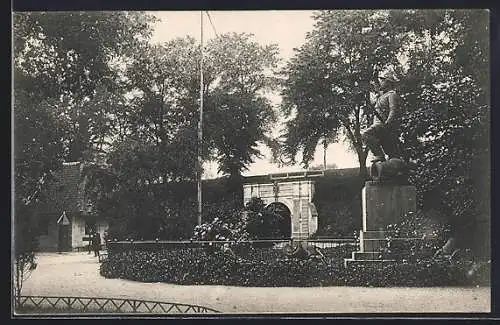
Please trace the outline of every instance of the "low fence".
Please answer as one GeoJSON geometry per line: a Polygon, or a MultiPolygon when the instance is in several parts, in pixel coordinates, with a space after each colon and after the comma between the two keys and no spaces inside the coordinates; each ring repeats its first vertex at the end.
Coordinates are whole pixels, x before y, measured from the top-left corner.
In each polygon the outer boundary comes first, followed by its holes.
{"type": "Polygon", "coordinates": [[[322,256],[324,261],[329,264],[343,264],[343,259],[351,256],[351,253],[359,249],[359,242],[353,238],[334,239],[330,238],[323,239],[291,240],[267,240],[237,241],[164,241],[160,240],[144,241],[111,241],[107,243],[107,255],[120,254],[124,254],[132,257],[136,254],[142,251],[158,251],[184,249],[197,250],[210,250],[212,251],[230,249],[236,256],[251,260],[268,261],[292,256],[301,243],[306,248],[306,252],[310,255],[318,255],[322,256]]]}
{"type": "Polygon", "coordinates": [[[22,296],[15,297],[16,313],[21,314],[28,314],[67,313],[109,313],[132,314],[139,314],[143,313],[152,314],[196,314],[219,313],[219,311],[208,307],[179,303],[162,302],[132,299],[112,298],[86,297],[48,296],[22,296]]]}

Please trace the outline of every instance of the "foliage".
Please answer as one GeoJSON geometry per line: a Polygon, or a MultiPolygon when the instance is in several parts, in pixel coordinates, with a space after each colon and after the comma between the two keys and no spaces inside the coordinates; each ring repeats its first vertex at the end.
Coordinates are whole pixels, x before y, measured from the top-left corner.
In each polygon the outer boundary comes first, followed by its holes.
{"type": "MultiPolygon", "coordinates": [[[[424,269],[437,269],[441,271],[437,275],[444,276],[444,271],[461,283],[475,283],[488,284],[490,280],[488,256],[478,255],[462,244],[455,247],[456,251],[448,254],[439,254],[442,248],[450,237],[450,226],[445,223],[447,217],[436,211],[424,211],[420,210],[414,213],[410,212],[403,216],[398,224],[391,224],[386,227],[387,235],[387,246],[380,249],[382,258],[396,260],[398,264],[414,266],[424,269]]],[[[431,273],[426,276],[436,276],[431,273]]]]}
{"type": "MultiPolygon", "coordinates": [[[[452,217],[449,221],[457,229],[475,220],[489,218],[489,143],[489,85],[487,80],[489,75],[488,60],[488,26],[487,12],[482,10],[447,10],[437,11],[432,24],[417,32],[425,36],[412,48],[408,76],[402,86],[405,105],[408,109],[403,136],[408,155],[413,161],[411,180],[417,187],[419,197],[427,206],[442,210],[452,217]],[[470,54],[465,54],[465,48],[470,49],[470,54]],[[477,24],[476,28],[471,28],[471,24],[477,24]]],[[[407,18],[419,22],[422,14],[417,12],[407,18]]]]}
{"type": "Polygon", "coordinates": [[[388,243],[383,253],[386,256],[399,261],[422,262],[430,262],[433,258],[434,254],[444,245],[449,236],[449,226],[443,223],[444,217],[435,212],[429,213],[420,210],[416,212],[410,212],[402,216],[400,220],[397,224],[391,224],[386,227],[388,243]]]}
{"type": "MultiPolygon", "coordinates": [[[[33,210],[31,206],[28,206],[23,203],[18,202],[14,222],[14,229],[13,233],[15,241],[14,250],[13,273],[13,291],[17,298],[20,299],[21,294],[24,281],[28,278],[31,273],[37,266],[35,253],[38,245],[36,238],[35,230],[33,226],[34,222],[33,215],[33,210]]],[[[18,304],[19,300],[16,301],[18,304]]]]}
{"type": "Polygon", "coordinates": [[[214,153],[219,165],[219,170],[225,174],[237,177],[255,157],[259,157],[260,153],[256,148],[258,142],[269,141],[269,131],[276,118],[270,102],[264,94],[277,88],[276,74],[278,63],[278,48],[275,44],[263,46],[254,41],[252,34],[244,34],[229,33],[221,35],[207,44],[207,66],[208,72],[207,86],[206,121],[204,121],[208,144],[214,153]],[[234,133],[235,128],[240,131],[234,133]]]}
{"type": "Polygon", "coordinates": [[[223,213],[217,216],[212,220],[196,226],[191,240],[216,241],[231,241],[238,242],[250,240],[288,238],[289,234],[290,225],[286,223],[285,216],[279,212],[268,209],[260,198],[252,198],[247,204],[243,210],[221,211],[223,213]]]}
{"type": "Polygon", "coordinates": [[[459,286],[470,285],[465,278],[463,274],[443,263],[423,261],[417,261],[414,263],[395,263],[382,266],[357,265],[353,267],[347,275],[344,281],[349,284],[355,286],[385,287],[390,286],[418,287],[447,286],[459,286]]]}
{"type": "Polygon", "coordinates": [[[223,215],[215,218],[210,223],[204,223],[195,227],[192,238],[193,240],[222,241],[234,241],[249,240],[249,235],[246,229],[246,218],[242,215],[240,211],[236,211],[235,213],[223,215]]]}
{"type": "MultiPolygon", "coordinates": [[[[322,205],[321,211],[318,208],[318,230],[314,233],[314,238],[322,237],[335,238],[347,238],[352,237],[353,233],[361,228],[359,216],[350,206],[346,206],[344,202],[338,204],[332,202],[322,205]]],[[[360,199],[358,194],[356,198],[360,199]]],[[[359,212],[359,208],[355,210],[359,212]]]]}
{"type": "Polygon", "coordinates": [[[145,282],[162,282],[189,285],[230,285],[256,287],[275,287],[279,286],[294,287],[319,286],[376,286],[380,287],[393,286],[459,286],[472,284],[457,269],[451,268],[446,264],[435,262],[400,263],[384,265],[352,265],[348,268],[344,268],[341,261],[344,257],[336,251],[331,253],[334,260],[330,265],[313,260],[289,259],[282,253],[267,259],[262,258],[264,253],[280,251],[275,249],[255,249],[249,254],[235,258],[219,250],[210,253],[205,250],[190,248],[180,248],[157,251],[137,251],[131,254],[111,254],[101,265],[100,274],[108,278],[121,278],[145,282]]]}
{"type": "Polygon", "coordinates": [[[16,261],[15,275],[17,288],[21,290],[22,282],[27,272],[35,266],[36,236],[35,228],[37,221],[34,216],[37,203],[45,200],[45,189],[52,180],[54,172],[61,167],[62,162],[82,158],[85,151],[96,145],[102,147],[103,139],[111,133],[109,115],[113,112],[102,108],[115,108],[110,101],[116,93],[116,80],[118,76],[109,63],[111,59],[124,55],[138,36],[146,36],[148,18],[140,13],[56,13],[14,13],[13,20],[14,124],[14,148],[15,192],[14,226],[16,261]]]}
{"type": "MultiPolygon", "coordinates": [[[[167,233],[176,234],[173,225],[181,223],[183,238],[196,213],[197,145],[197,123],[199,116],[199,67],[200,48],[194,38],[187,37],[173,40],[161,45],[141,44],[130,54],[123,70],[123,83],[128,91],[128,99],[123,101],[121,115],[116,118],[119,128],[104,162],[100,163],[98,168],[89,168],[89,195],[103,202],[96,202],[94,212],[109,216],[111,224],[123,228],[116,232],[124,235],[128,228],[131,236],[150,237],[170,227],[167,233]],[[134,234],[141,229],[140,234],[134,234]]],[[[265,140],[267,131],[274,118],[272,107],[262,93],[273,88],[272,70],[277,62],[275,46],[262,46],[253,41],[250,34],[226,34],[208,43],[205,50],[204,75],[204,110],[202,160],[217,160],[222,171],[229,176],[226,185],[233,193],[224,193],[224,197],[231,202],[241,201],[241,171],[260,154],[256,149],[258,142],[265,140]]],[[[213,218],[213,201],[207,203],[208,212],[204,214],[204,218],[213,218]]]]}
{"type": "Polygon", "coordinates": [[[444,216],[442,212],[434,210],[428,211],[419,210],[416,212],[409,212],[400,217],[397,223],[388,225],[385,230],[393,237],[408,238],[422,238],[435,239],[442,242],[446,240],[449,233],[449,225],[446,224],[446,216],[444,216]]]}
{"type": "MultiPolygon", "coordinates": [[[[110,224],[109,234],[112,239],[125,239],[129,238],[140,239],[162,239],[177,240],[190,238],[196,221],[196,184],[190,181],[182,182],[170,182],[166,184],[156,183],[141,182],[141,175],[136,172],[136,179],[127,179],[127,175],[132,174],[133,170],[129,171],[122,169],[113,173],[110,166],[91,165],[87,164],[85,173],[87,177],[86,187],[94,205],[90,212],[95,214],[104,212],[110,224]],[[120,182],[126,185],[118,186],[120,182]]],[[[217,217],[239,213],[243,207],[241,195],[237,192],[233,192],[228,179],[221,178],[214,180],[204,180],[202,184],[203,194],[203,221],[210,222],[217,217]]]]}
{"type": "Polygon", "coordinates": [[[290,222],[291,215],[289,210],[285,205],[278,203],[273,203],[267,206],[264,203],[261,198],[253,198],[246,204],[247,216],[247,222],[246,226],[251,239],[288,239],[290,236],[290,231],[291,227],[290,222]]]}
{"type": "Polygon", "coordinates": [[[116,63],[129,55],[129,51],[145,41],[151,32],[150,24],[154,21],[153,17],[140,12],[81,12],[67,13],[45,12],[34,12],[30,13],[15,13],[14,18],[14,66],[19,72],[18,78],[22,83],[21,88],[36,95],[42,100],[53,99],[52,108],[60,121],[64,124],[66,133],[63,139],[66,149],[66,161],[81,160],[84,156],[94,150],[102,148],[104,139],[113,134],[113,117],[123,91],[120,72],[116,68],[116,63]]]}
{"type": "MultiPolygon", "coordinates": [[[[223,173],[237,177],[259,153],[256,148],[257,142],[266,140],[266,133],[275,118],[271,105],[261,93],[273,88],[272,70],[276,66],[277,56],[275,46],[262,46],[252,40],[252,35],[244,34],[224,34],[206,45],[204,56],[204,95],[203,145],[202,152],[203,159],[212,159],[217,161],[223,173]]],[[[147,142],[161,147],[174,140],[182,142],[185,156],[176,160],[185,166],[184,170],[193,172],[197,153],[196,147],[191,145],[197,141],[197,124],[199,117],[200,48],[193,37],[175,39],[162,45],[142,46],[134,54],[126,73],[128,85],[135,93],[130,106],[130,132],[147,142]]],[[[166,153],[172,160],[172,150],[159,150],[166,153]]]]}
{"type": "Polygon", "coordinates": [[[357,175],[359,171],[354,168],[353,169],[329,170],[325,172],[325,176],[316,180],[313,201],[316,207],[318,214],[318,229],[315,235],[332,238],[347,238],[352,237],[354,231],[358,231],[362,228],[361,221],[361,217],[362,212],[361,205],[361,190],[364,185],[364,180],[357,175]]]}
{"type": "MultiPolygon", "coordinates": [[[[188,239],[195,223],[195,202],[186,197],[182,197],[182,192],[176,192],[172,186],[168,187],[161,184],[151,184],[146,187],[131,189],[119,189],[99,200],[99,211],[107,211],[106,216],[109,223],[109,237],[113,239],[156,239],[173,240],[188,239]],[[157,197],[163,197],[163,201],[158,201],[157,197]]],[[[187,188],[192,191],[195,186],[180,186],[176,189],[187,188]]]]}
{"type": "Polygon", "coordinates": [[[46,101],[40,103],[36,95],[24,90],[21,81],[14,78],[14,101],[13,114],[15,126],[14,135],[14,146],[13,150],[14,158],[16,208],[21,209],[21,206],[30,205],[38,200],[43,193],[42,189],[51,180],[52,172],[59,168],[62,162],[63,148],[60,140],[62,135],[61,127],[52,111],[52,103],[46,101]]]}
{"type": "Polygon", "coordinates": [[[138,281],[159,281],[172,283],[196,285],[203,284],[258,286],[307,286],[316,285],[311,280],[321,279],[326,280],[325,273],[333,276],[333,270],[329,270],[324,266],[312,261],[300,261],[296,259],[285,259],[283,255],[279,260],[261,261],[249,254],[243,259],[235,259],[220,251],[209,253],[205,250],[187,249],[179,249],[157,252],[142,251],[134,256],[122,255],[111,255],[101,266],[101,275],[108,277],[117,277],[126,278],[138,281]]]}
{"type": "Polygon", "coordinates": [[[282,110],[290,119],[287,123],[284,145],[285,156],[293,162],[298,151],[302,150],[302,163],[307,164],[312,159],[318,143],[322,139],[329,142],[337,140],[342,132],[346,135],[349,142],[358,155],[361,175],[366,175],[365,165],[367,153],[361,142],[361,128],[368,124],[372,115],[370,111],[370,92],[374,92],[371,82],[382,68],[395,62],[395,57],[400,41],[397,34],[392,32],[388,16],[385,12],[365,10],[337,10],[317,12],[313,17],[316,23],[313,31],[307,35],[305,44],[300,47],[285,69],[282,110]]]}
{"type": "Polygon", "coordinates": [[[490,215],[490,177],[489,124],[490,120],[489,87],[489,24],[487,10],[446,10],[322,11],[314,16],[316,23],[314,30],[308,35],[306,43],[300,48],[285,69],[282,111],[289,117],[284,142],[285,156],[292,160],[302,149],[302,162],[306,164],[311,159],[319,140],[333,138],[343,130],[358,156],[363,175],[366,155],[361,145],[360,130],[370,122],[370,93],[374,90],[370,83],[381,69],[392,67],[401,80],[398,91],[401,96],[404,112],[401,139],[404,145],[404,158],[410,162],[410,180],[417,188],[419,208],[443,210],[457,234],[467,240],[467,229],[476,228],[474,238],[486,238],[490,215]]]}
{"type": "Polygon", "coordinates": [[[215,157],[219,164],[219,171],[226,175],[239,176],[256,157],[261,157],[260,152],[256,149],[258,141],[265,141],[268,130],[275,117],[268,100],[263,98],[251,98],[254,97],[245,93],[239,94],[227,94],[220,92],[214,92],[207,100],[207,108],[205,122],[207,141],[209,142],[215,157]]]}

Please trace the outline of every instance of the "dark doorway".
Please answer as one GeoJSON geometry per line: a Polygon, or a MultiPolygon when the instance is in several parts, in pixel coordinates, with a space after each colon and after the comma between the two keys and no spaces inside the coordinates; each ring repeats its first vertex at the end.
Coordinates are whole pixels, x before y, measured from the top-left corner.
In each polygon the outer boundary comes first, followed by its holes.
{"type": "Polygon", "coordinates": [[[65,225],[59,224],[58,226],[59,234],[58,239],[59,237],[58,244],[58,251],[61,252],[65,252],[70,251],[71,247],[70,240],[71,239],[70,234],[70,225],[65,225]]]}
{"type": "Polygon", "coordinates": [[[291,212],[286,205],[280,202],[276,202],[269,204],[265,209],[275,215],[274,221],[274,226],[276,230],[275,237],[273,238],[282,239],[287,239],[291,238],[291,212]]]}

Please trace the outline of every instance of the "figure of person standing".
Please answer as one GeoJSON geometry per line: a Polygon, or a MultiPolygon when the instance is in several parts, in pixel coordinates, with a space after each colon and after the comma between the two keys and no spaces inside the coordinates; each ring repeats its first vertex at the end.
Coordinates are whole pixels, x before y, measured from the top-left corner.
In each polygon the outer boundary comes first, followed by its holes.
{"type": "Polygon", "coordinates": [[[389,159],[394,158],[400,158],[399,145],[399,136],[402,112],[400,105],[400,98],[395,89],[398,80],[393,73],[386,71],[379,74],[378,81],[380,87],[380,91],[375,103],[374,110],[375,115],[374,122],[370,127],[363,132],[362,137],[363,141],[367,147],[372,153],[374,157],[371,163],[382,162],[386,161],[386,154],[389,159]]]}
{"type": "Polygon", "coordinates": [[[95,231],[92,238],[92,243],[94,254],[94,256],[98,257],[99,256],[99,252],[101,248],[101,240],[99,232],[95,231]]]}

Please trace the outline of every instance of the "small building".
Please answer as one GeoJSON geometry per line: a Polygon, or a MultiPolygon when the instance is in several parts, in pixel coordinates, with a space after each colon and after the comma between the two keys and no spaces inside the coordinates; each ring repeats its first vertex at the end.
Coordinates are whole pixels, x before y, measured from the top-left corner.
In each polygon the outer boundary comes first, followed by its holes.
{"type": "Polygon", "coordinates": [[[88,241],[84,241],[84,237],[90,234],[91,228],[100,233],[101,241],[103,241],[103,233],[108,229],[108,223],[101,217],[96,217],[88,213],[88,201],[85,196],[85,188],[86,178],[82,174],[83,164],[79,162],[63,163],[62,168],[57,171],[55,176],[55,180],[48,185],[45,191],[44,199],[38,205],[36,211],[39,251],[71,251],[81,249],[88,245],[88,241]]]}

